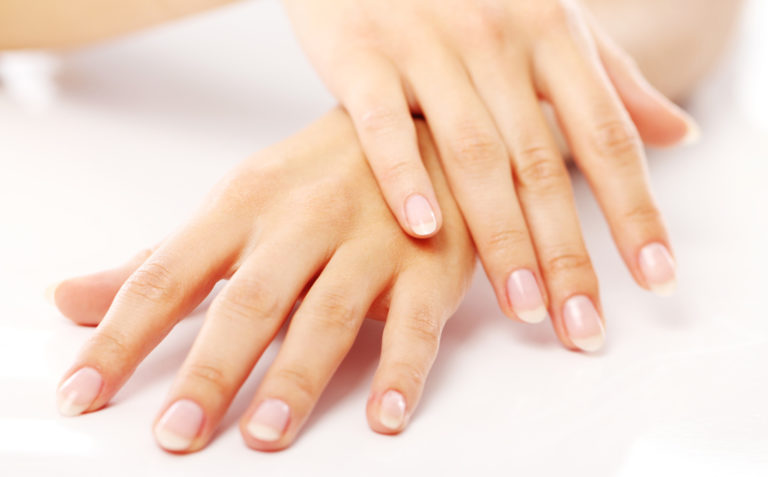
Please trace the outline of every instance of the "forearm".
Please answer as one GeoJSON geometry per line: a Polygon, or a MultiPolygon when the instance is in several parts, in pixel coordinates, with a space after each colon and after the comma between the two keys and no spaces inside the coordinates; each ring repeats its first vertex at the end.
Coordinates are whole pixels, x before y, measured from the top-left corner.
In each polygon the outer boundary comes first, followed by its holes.
{"type": "Polygon", "coordinates": [[[677,100],[684,99],[696,84],[712,67],[723,52],[736,24],[744,0],[583,0],[602,26],[637,62],[640,68],[651,83],[667,96],[677,100]]]}
{"type": "Polygon", "coordinates": [[[73,47],[123,34],[149,26],[237,1],[233,0],[35,0],[0,0],[0,50],[41,48],[48,49],[73,47]]]}

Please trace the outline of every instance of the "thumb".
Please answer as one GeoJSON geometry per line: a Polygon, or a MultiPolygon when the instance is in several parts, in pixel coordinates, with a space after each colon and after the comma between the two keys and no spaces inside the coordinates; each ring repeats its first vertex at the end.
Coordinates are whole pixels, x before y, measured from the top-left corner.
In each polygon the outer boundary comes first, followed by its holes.
{"type": "Polygon", "coordinates": [[[78,277],[70,278],[53,285],[46,290],[46,298],[59,309],[62,314],[79,325],[90,326],[96,326],[105,315],[118,291],[123,284],[130,276],[150,255],[152,251],[148,249],[137,254],[128,261],[118,267],[78,277]]]}
{"type": "Polygon", "coordinates": [[[698,141],[700,134],[699,128],[691,116],[667,98],[650,84],[630,56],[625,52],[607,35],[598,28],[593,26],[593,32],[603,64],[620,97],[637,128],[640,135],[645,143],[652,146],[663,147],[692,144],[698,141]]]}

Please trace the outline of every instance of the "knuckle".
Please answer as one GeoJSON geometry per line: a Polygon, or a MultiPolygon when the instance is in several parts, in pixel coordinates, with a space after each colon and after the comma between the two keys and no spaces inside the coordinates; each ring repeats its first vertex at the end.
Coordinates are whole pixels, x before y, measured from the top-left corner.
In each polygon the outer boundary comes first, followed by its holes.
{"type": "Polygon", "coordinates": [[[587,254],[580,252],[573,252],[563,251],[548,256],[545,260],[545,266],[549,273],[555,274],[565,272],[591,270],[591,260],[587,254]]]}
{"type": "Polygon", "coordinates": [[[649,203],[642,203],[625,211],[622,215],[625,221],[638,223],[656,223],[661,222],[661,214],[657,207],[649,203]]]}
{"type": "Polygon", "coordinates": [[[413,165],[409,162],[405,160],[394,160],[387,163],[380,174],[380,181],[387,183],[400,183],[406,178],[414,175],[413,165]]]}
{"type": "Polygon", "coordinates": [[[407,123],[407,118],[391,107],[385,106],[377,106],[366,109],[359,117],[360,128],[363,133],[370,135],[388,137],[399,131],[403,130],[407,123]]]}
{"type": "Polygon", "coordinates": [[[357,217],[361,207],[359,182],[355,183],[355,177],[340,171],[339,174],[333,173],[331,177],[318,178],[313,185],[299,187],[292,191],[288,202],[293,209],[302,211],[300,222],[302,229],[311,234],[318,230],[330,230],[343,231],[347,230],[357,217]]]}
{"type": "Polygon", "coordinates": [[[277,294],[270,291],[262,279],[254,278],[244,278],[240,277],[222,292],[211,305],[211,313],[226,318],[249,321],[256,319],[263,319],[276,318],[280,310],[280,301],[277,294]]]}
{"type": "Polygon", "coordinates": [[[560,0],[549,0],[536,5],[536,9],[531,11],[527,18],[532,19],[532,25],[537,32],[561,32],[567,29],[572,17],[571,9],[560,0]]]}
{"type": "Polygon", "coordinates": [[[639,138],[635,129],[626,121],[618,119],[614,119],[597,124],[593,129],[591,141],[591,145],[594,151],[601,156],[616,159],[627,158],[632,161],[639,153],[641,146],[639,138]]]}
{"type": "Polygon", "coordinates": [[[286,386],[299,394],[298,399],[305,403],[311,403],[319,393],[319,386],[311,377],[310,369],[300,366],[291,366],[277,369],[271,377],[278,382],[282,386],[286,386]]]}
{"type": "Polygon", "coordinates": [[[122,293],[132,296],[141,298],[152,302],[166,304],[178,301],[182,293],[182,285],[168,267],[157,261],[150,260],[143,265],[130,276],[123,286],[122,293]]]}
{"type": "Polygon", "coordinates": [[[480,129],[475,126],[462,126],[457,128],[450,143],[450,149],[457,163],[460,167],[468,172],[488,171],[489,165],[498,163],[503,158],[505,153],[503,145],[494,134],[480,129]]]}
{"type": "Polygon", "coordinates": [[[538,6],[534,17],[536,28],[540,31],[561,31],[568,30],[570,25],[573,21],[574,12],[572,7],[561,0],[553,1],[542,2],[543,5],[538,6]]]}
{"type": "Polygon", "coordinates": [[[411,336],[423,344],[430,353],[436,353],[439,346],[443,323],[440,315],[433,306],[427,305],[422,305],[412,311],[409,317],[405,322],[406,330],[411,336]]]}
{"type": "Polygon", "coordinates": [[[326,291],[312,306],[311,316],[316,326],[320,327],[324,330],[337,334],[354,336],[357,328],[357,317],[360,313],[357,307],[340,291],[326,291]]]}
{"type": "Polygon", "coordinates": [[[211,388],[217,395],[225,393],[230,389],[230,385],[220,367],[201,363],[194,363],[186,367],[183,376],[185,380],[192,380],[202,384],[206,387],[211,388]]]}
{"type": "Polygon", "coordinates": [[[278,167],[265,161],[257,167],[249,168],[239,168],[230,173],[217,183],[211,193],[213,203],[218,205],[225,210],[235,210],[252,208],[256,204],[263,202],[264,198],[271,194],[271,190],[281,177],[278,167]]]}
{"type": "Polygon", "coordinates": [[[518,158],[519,166],[517,170],[518,181],[520,186],[529,190],[543,192],[554,191],[562,188],[567,178],[567,172],[563,163],[549,148],[541,147],[530,147],[521,152],[518,158]]]}
{"type": "Polygon", "coordinates": [[[400,384],[412,389],[418,389],[422,387],[426,381],[427,375],[427,370],[411,362],[402,360],[398,360],[392,364],[392,370],[394,374],[400,382],[400,384]]]}
{"type": "Polygon", "coordinates": [[[512,250],[529,241],[529,235],[527,231],[523,229],[507,228],[498,228],[490,233],[484,243],[489,250],[498,251],[508,251],[512,250]]]}
{"type": "Polygon", "coordinates": [[[91,339],[90,346],[101,358],[113,359],[117,362],[124,364],[128,362],[129,358],[132,354],[131,349],[128,344],[127,339],[124,335],[114,330],[98,332],[91,339]]]}
{"type": "Polygon", "coordinates": [[[478,9],[474,11],[466,13],[461,20],[459,31],[461,32],[462,42],[486,49],[501,48],[505,41],[506,33],[506,29],[504,24],[505,16],[502,9],[491,5],[478,5],[478,9]]]}

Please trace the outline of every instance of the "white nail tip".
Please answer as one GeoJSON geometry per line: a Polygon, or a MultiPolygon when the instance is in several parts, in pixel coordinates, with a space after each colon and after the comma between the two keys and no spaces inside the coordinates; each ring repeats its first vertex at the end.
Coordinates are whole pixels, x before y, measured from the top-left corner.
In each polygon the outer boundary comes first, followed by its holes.
{"type": "Polygon", "coordinates": [[[677,287],[677,283],[675,279],[670,281],[662,284],[651,284],[650,288],[652,292],[659,296],[666,297],[673,295],[676,291],[677,287]]]}
{"type": "Polygon", "coordinates": [[[701,138],[701,131],[698,125],[692,120],[686,120],[687,126],[687,133],[680,142],[682,146],[695,144],[699,142],[701,138]]]}
{"type": "Polygon", "coordinates": [[[54,283],[46,288],[44,294],[46,301],[50,304],[55,306],[55,292],[59,285],[59,283],[54,283]]]}
{"type": "Polygon", "coordinates": [[[514,310],[517,317],[524,322],[531,324],[537,324],[543,322],[547,318],[548,314],[546,308],[542,306],[533,310],[521,311],[514,310]]]}
{"type": "Polygon", "coordinates": [[[163,429],[158,429],[156,428],[154,433],[157,441],[162,448],[171,451],[181,451],[189,449],[192,441],[189,439],[163,429]]]}
{"type": "Polygon", "coordinates": [[[390,430],[399,430],[402,425],[402,419],[394,416],[386,415],[383,412],[380,416],[380,423],[385,427],[390,430]]]}
{"type": "Polygon", "coordinates": [[[248,424],[247,429],[250,435],[257,439],[261,441],[268,442],[273,442],[279,440],[282,433],[270,427],[265,425],[252,422],[248,424]]]}
{"type": "Polygon", "coordinates": [[[421,236],[428,236],[434,233],[436,229],[437,225],[436,221],[433,214],[432,220],[427,222],[423,222],[412,226],[414,234],[421,236]]]}
{"type": "Polygon", "coordinates": [[[76,404],[77,398],[78,398],[77,393],[71,392],[63,396],[60,396],[58,400],[58,408],[61,415],[68,417],[73,417],[82,414],[90,405],[90,403],[84,405],[82,404],[76,404]]]}
{"type": "Polygon", "coordinates": [[[597,351],[603,347],[604,341],[604,336],[592,336],[594,337],[575,338],[571,338],[572,342],[576,346],[580,349],[587,352],[593,352],[597,351]]]}

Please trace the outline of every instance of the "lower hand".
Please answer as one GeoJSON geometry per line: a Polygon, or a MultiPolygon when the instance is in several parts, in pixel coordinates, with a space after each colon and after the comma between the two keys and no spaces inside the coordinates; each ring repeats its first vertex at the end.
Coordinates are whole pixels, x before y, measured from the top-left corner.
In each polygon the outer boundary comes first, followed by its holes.
{"type": "Polygon", "coordinates": [[[386,320],[381,355],[367,407],[367,417],[372,430],[394,434],[404,429],[419,400],[425,380],[437,352],[441,329],[464,295],[474,265],[474,250],[461,216],[448,191],[425,127],[419,126],[420,149],[443,205],[446,226],[431,240],[420,241],[403,234],[380,195],[346,114],[336,110],[303,133],[246,161],[219,184],[191,221],[153,250],[142,253],[120,268],[59,283],[53,299],[63,313],[78,323],[98,326],[64,377],[58,392],[61,411],[69,416],[99,410],[107,404],[140,363],[177,323],[205,298],[219,279],[230,279],[209,308],[205,322],[155,421],[154,432],[161,447],[173,452],[197,451],[207,445],[236,393],[305,290],[309,289],[292,317],[285,340],[239,425],[246,444],[257,450],[277,450],[292,444],[329,380],[351,346],[366,315],[386,320]]]}

